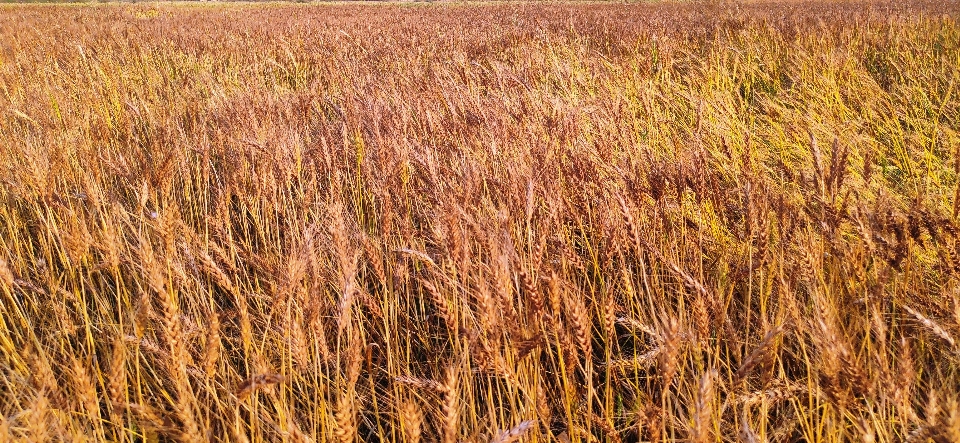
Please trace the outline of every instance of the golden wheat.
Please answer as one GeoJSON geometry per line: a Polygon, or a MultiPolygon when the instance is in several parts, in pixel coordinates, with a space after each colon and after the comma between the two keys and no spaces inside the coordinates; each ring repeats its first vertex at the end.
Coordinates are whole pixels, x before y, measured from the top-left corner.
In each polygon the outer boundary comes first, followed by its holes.
{"type": "Polygon", "coordinates": [[[273,441],[614,442],[955,441],[960,439],[960,221],[960,27],[956,0],[725,2],[421,4],[158,4],[7,5],[0,7],[0,441],[273,441]]]}

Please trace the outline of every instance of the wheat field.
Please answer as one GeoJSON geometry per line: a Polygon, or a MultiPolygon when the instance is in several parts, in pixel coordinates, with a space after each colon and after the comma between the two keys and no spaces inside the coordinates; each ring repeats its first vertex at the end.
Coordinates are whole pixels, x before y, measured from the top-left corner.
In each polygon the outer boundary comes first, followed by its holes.
{"type": "Polygon", "coordinates": [[[877,442],[960,442],[960,2],[759,1],[755,2],[314,4],[101,4],[0,6],[0,441],[231,442],[877,442]]]}

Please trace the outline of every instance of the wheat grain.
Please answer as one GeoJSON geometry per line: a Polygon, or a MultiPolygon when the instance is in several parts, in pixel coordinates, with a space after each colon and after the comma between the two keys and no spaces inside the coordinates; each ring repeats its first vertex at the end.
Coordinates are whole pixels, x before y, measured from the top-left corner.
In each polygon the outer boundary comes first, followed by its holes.
{"type": "Polygon", "coordinates": [[[401,415],[403,425],[404,441],[411,443],[420,443],[423,421],[423,414],[419,407],[412,401],[408,401],[403,404],[401,415]]]}
{"type": "Polygon", "coordinates": [[[956,347],[956,342],[950,334],[937,323],[908,306],[904,304],[903,308],[912,315],[925,327],[930,331],[948,343],[952,349],[956,347]]]}
{"type": "Polygon", "coordinates": [[[447,369],[447,376],[444,385],[444,401],[442,407],[442,415],[443,443],[453,443],[457,440],[459,433],[460,412],[459,385],[459,377],[455,368],[452,367],[447,369]]]}
{"type": "Polygon", "coordinates": [[[530,420],[527,420],[510,429],[498,433],[491,441],[491,443],[511,443],[518,440],[534,426],[534,421],[530,420]]]}

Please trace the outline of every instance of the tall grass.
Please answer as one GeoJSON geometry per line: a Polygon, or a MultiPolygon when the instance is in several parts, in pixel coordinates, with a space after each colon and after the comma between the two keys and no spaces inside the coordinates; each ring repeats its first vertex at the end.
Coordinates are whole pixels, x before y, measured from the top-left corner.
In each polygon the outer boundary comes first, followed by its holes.
{"type": "Polygon", "coordinates": [[[682,441],[960,442],[960,84],[960,29],[955,2],[782,3],[434,6],[126,6],[2,7],[0,16],[0,440],[221,441],[591,442],[682,441]]]}

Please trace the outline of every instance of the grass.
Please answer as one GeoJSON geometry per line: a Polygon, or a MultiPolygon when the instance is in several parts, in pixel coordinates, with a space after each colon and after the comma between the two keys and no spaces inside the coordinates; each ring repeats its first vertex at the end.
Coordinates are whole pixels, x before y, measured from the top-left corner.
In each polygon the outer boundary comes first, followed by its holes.
{"type": "Polygon", "coordinates": [[[650,441],[727,442],[960,442],[960,98],[960,31],[957,2],[786,2],[777,3],[511,4],[430,7],[298,6],[189,8],[164,3],[86,7],[14,6],[0,14],[0,440],[192,441],[617,442],[650,441]]]}

